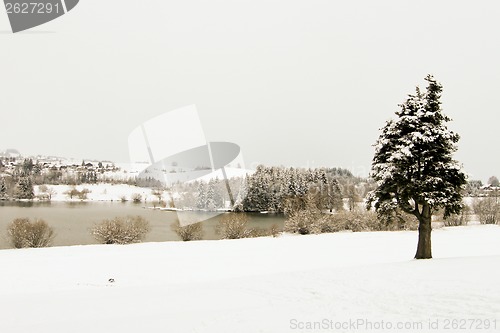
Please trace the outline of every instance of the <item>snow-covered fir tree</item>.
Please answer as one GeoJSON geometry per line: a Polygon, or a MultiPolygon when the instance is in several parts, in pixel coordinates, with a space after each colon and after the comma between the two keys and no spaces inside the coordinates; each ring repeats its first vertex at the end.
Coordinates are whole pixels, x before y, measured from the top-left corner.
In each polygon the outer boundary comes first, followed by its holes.
{"type": "Polygon", "coordinates": [[[29,176],[22,176],[24,177],[20,177],[16,188],[16,197],[19,199],[33,199],[34,195],[34,189],[31,177],[29,176]]]}
{"type": "Polygon", "coordinates": [[[326,180],[321,180],[325,185],[322,193],[323,207],[327,209],[331,212],[335,209],[336,210],[342,210],[343,208],[342,192],[339,183],[335,178],[331,177],[327,177],[326,180]]]}
{"type": "Polygon", "coordinates": [[[202,181],[200,181],[198,185],[198,187],[196,199],[196,207],[199,209],[205,209],[207,208],[206,195],[206,187],[204,182],[202,181]]]}
{"type": "Polygon", "coordinates": [[[27,176],[27,175],[31,174],[32,170],[33,170],[34,164],[32,159],[25,159],[23,162],[22,168],[23,172],[23,175],[27,176]]]}
{"type": "Polygon", "coordinates": [[[205,202],[206,208],[207,209],[212,211],[217,209],[218,208],[222,208],[223,204],[222,202],[223,200],[220,189],[221,182],[217,179],[210,179],[210,180],[206,186],[205,202]]]}
{"type": "Polygon", "coordinates": [[[7,189],[5,179],[2,177],[0,177],[0,199],[4,199],[7,195],[7,189]]]}
{"type": "Polygon", "coordinates": [[[431,258],[431,216],[437,209],[443,208],[446,216],[460,211],[463,205],[461,192],[466,183],[466,177],[458,162],[453,159],[453,154],[457,149],[459,135],[449,130],[445,124],[451,120],[442,111],[440,101],[442,86],[429,74],[425,79],[428,84],[424,94],[417,87],[415,95],[410,95],[404,104],[400,105],[401,111],[395,113],[399,118],[387,122],[375,145],[375,154],[373,159],[371,176],[377,183],[377,188],[370,194],[367,202],[368,208],[373,205],[379,214],[386,215],[399,209],[416,216],[419,221],[419,238],[415,258],[420,259],[431,258]]]}

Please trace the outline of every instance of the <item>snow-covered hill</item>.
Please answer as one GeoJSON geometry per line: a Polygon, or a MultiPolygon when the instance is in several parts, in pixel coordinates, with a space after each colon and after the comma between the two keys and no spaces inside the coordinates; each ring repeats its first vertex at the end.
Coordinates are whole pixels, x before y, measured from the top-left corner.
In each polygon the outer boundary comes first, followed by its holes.
{"type": "MultiPolygon", "coordinates": [[[[148,243],[124,246],[100,245],[0,251],[0,332],[8,332],[275,332],[357,332],[370,327],[386,327],[377,331],[412,332],[453,332],[451,320],[474,320],[484,328],[487,319],[491,329],[496,318],[496,330],[500,330],[500,226],[471,226],[438,229],[433,232],[434,260],[412,260],[416,246],[417,232],[386,232],[346,233],[219,241],[148,243]],[[398,325],[413,326],[410,330],[394,329],[398,325]]],[[[493,332],[482,328],[476,332],[493,332]]]]}

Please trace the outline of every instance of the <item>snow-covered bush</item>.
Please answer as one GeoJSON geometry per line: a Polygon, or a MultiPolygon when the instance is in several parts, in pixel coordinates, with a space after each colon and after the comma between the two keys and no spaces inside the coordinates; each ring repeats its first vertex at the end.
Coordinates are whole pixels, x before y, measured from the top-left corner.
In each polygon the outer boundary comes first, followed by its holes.
{"type": "Polygon", "coordinates": [[[30,247],[35,248],[51,246],[50,245],[54,237],[54,230],[43,220],[39,219],[32,222],[27,218],[16,218],[8,227],[8,237],[13,247],[18,248],[26,248],[30,247]]]}
{"type": "Polygon", "coordinates": [[[216,232],[220,237],[222,239],[237,239],[251,237],[255,235],[255,232],[247,228],[248,219],[246,215],[239,213],[229,213],[223,215],[219,221],[216,227],[216,232]]]}
{"type": "Polygon", "coordinates": [[[141,216],[128,216],[126,217],[116,217],[110,220],[106,219],[101,222],[94,225],[90,231],[93,237],[99,242],[103,244],[125,244],[141,242],[150,230],[149,222],[141,216]]]}
{"type": "Polygon", "coordinates": [[[179,220],[177,220],[171,226],[172,230],[184,241],[201,240],[203,237],[203,231],[202,224],[201,222],[190,224],[183,226],[181,226],[179,220]]]}

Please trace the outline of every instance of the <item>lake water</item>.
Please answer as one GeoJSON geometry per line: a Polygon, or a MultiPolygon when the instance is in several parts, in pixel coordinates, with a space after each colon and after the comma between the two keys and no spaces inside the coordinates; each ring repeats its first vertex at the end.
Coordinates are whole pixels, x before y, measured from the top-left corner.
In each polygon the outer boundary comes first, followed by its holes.
{"type": "MultiPolygon", "coordinates": [[[[106,219],[111,219],[118,216],[139,215],[150,221],[151,230],[146,237],[145,242],[177,241],[181,239],[171,229],[171,225],[176,221],[176,213],[171,211],[162,211],[145,208],[139,204],[116,202],[50,202],[46,203],[32,202],[0,202],[0,249],[11,248],[7,236],[7,226],[16,218],[44,219],[54,230],[56,235],[53,242],[53,246],[97,244],[90,234],[89,229],[96,223],[106,219]]],[[[284,215],[248,213],[249,221],[248,227],[270,228],[274,223],[281,228],[284,222],[284,215]]],[[[218,239],[214,229],[222,215],[203,221],[204,239],[218,239]]]]}

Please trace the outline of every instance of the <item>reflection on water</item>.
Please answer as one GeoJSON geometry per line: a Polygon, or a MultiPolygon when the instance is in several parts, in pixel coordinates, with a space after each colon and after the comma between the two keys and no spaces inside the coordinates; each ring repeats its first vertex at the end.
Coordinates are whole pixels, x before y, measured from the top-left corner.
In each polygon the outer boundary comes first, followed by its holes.
{"type": "Polygon", "coordinates": [[[0,201],[0,207],[7,207],[16,206],[22,208],[49,206],[51,206],[51,203],[49,202],[38,202],[28,201],[12,202],[0,201]]]}
{"type": "MultiPolygon", "coordinates": [[[[141,204],[113,202],[11,202],[0,201],[0,249],[10,248],[6,236],[7,225],[17,218],[44,219],[55,231],[56,235],[53,246],[96,244],[95,240],[90,235],[89,230],[95,223],[118,216],[139,215],[150,221],[151,231],[147,236],[145,241],[150,242],[173,241],[180,240],[170,227],[177,219],[177,213],[170,211],[163,211],[144,208],[141,204]]],[[[284,219],[283,215],[248,213],[250,227],[268,228],[275,224],[282,228],[284,219]]],[[[204,239],[219,239],[215,232],[215,226],[223,214],[203,222],[204,234],[204,239]]]]}

